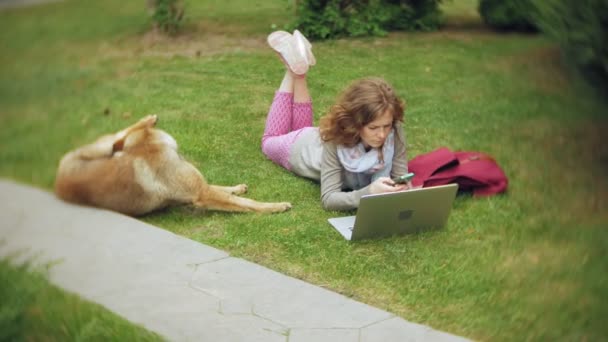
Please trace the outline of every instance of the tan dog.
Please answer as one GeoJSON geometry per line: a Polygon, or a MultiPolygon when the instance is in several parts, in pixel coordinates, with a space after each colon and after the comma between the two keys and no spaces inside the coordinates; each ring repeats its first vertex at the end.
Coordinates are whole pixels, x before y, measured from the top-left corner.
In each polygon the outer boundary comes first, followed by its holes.
{"type": "Polygon", "coordinates": [[[130,215],[142,215],[173,204],[192,204],[196,207],[213,210],[243,212],[251,211],[265,213],[282,212],[291,208],[291,203],[264,203],[241,197],[235,196],[247,192],[247,186],[243,184],[231,187],[216,186],[208,184],[202,175],[193,165],[181,158],[177,151],[178,147],[175,139],[162,130],[154,128],[157,121],[156,114],[144,118],[135,124],[117,133],[103,136],[93,143],[79,148],[66,154],[60,162],[55,183],[55,192],[61,198],[69,202],[105,208],[130,215]]]}

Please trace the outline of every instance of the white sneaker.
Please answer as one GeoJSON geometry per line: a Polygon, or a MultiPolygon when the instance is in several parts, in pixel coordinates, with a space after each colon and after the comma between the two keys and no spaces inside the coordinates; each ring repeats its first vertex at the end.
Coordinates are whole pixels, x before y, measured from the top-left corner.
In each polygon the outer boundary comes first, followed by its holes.
{"type": "Polygon", "coordinates": [[[301,53],[296,39],[289,33],[285,31],[274,31],[267,37],[267,41],[270,47],[274,49],[281,57],[289,69],[296,75],[304,75],[308,71],[309,65],[307,60],[306,53],[301,53]]]}
{"type": "Polygon", "coordinates": [[[300,31],[296,29],[293,34],[293,36],[295,39],[298,50],[304,57],[309,66],[312,66],[316,64],[316,60],[311,50],[312,49],[312,45],[307,39],[300,31]]]}

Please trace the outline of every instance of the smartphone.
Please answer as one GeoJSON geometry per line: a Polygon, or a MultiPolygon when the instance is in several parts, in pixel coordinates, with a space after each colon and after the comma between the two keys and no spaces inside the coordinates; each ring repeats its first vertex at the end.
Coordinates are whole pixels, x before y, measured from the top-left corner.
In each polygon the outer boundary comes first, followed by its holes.
{"type": "Polygon", "coordinates": [[[399,177],[398,177],[392,180],[397,184],[401,184],[406,183],[411,180],[414,176],[414,173],[411,172],[399,177]]]}

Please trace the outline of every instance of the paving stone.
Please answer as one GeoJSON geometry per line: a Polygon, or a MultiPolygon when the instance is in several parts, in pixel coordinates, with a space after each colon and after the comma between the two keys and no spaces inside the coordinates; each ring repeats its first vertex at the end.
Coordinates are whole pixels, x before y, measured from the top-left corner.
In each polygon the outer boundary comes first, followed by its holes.
{"type": "Polygon", "coordinates": [[[389,319],[361,329],[361,342],[379,342],[392,341],[409,342],[428,341],[463,342],[468,340],[454,335],[440,333],[442,334],[434,334],[435,330],[427,326],[409,322],[397,317],[389,319]]]}
{"type": "Polygon", "coordinates": [[[291,330],[289,336],[289,342],[312,342],[310,341],[319,342],[359,342],[359,329],[300,329],[296,328],[291,330]]]}
{"type": "Polygon", "coordinates": [[[253,304],[253,309],[256,314],[281,324],[293,327],[324,328],[359,328],[394,316],[389,313],[352,300],[340,295],[297,279],[291,278],[253,263],[238,258],[226,258],[213,263],[198,266],[192,279],[192,286],[222,299],[229,299],[233,302],[240,301],[253,304]],[[334,316],[333,312],[340,312],[340,315],[334,316]]]}
{"type": "Polygon", "coordinates": [[[50,2],[58,2],[63,0],[0,0],[0,10],[10,8],[16,8],[20,7],[31,6],[45,3],[50,2]]]}

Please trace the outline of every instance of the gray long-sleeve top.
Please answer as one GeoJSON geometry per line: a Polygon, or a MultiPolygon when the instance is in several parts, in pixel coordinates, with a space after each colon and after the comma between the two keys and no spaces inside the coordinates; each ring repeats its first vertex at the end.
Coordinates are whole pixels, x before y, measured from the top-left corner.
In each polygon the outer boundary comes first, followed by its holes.
{"type": "MultiPolygon", "coordinates": [[[[329,142],[323,143],[319,136],[319,131],[317,127],[310,127],[302,131],[291,148],[289,159],[292,171],[297,175],[319,181],[321,185],[321,199],[323,207],[328,210],[350,210],[358,207],[361,196],[369,194],[369,184],[349,184],[349,180],[357,177],[345,177],[347,172],[340,162],[337,153],[337,145],[329,142]]],[[[407,160],[405,142],[405,136],[401,123],[396,123],[395,128],[394,153],[390,175],[394,178],[407,173],[407,160]]]]}

